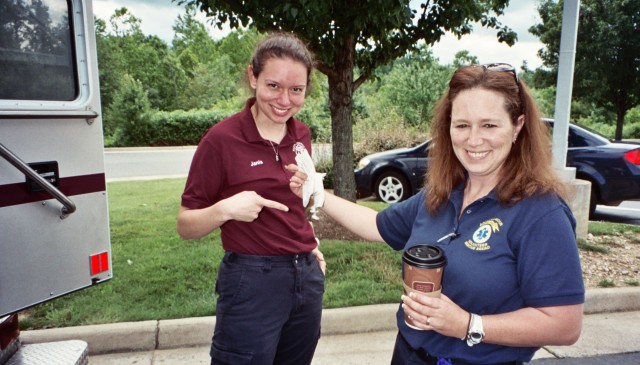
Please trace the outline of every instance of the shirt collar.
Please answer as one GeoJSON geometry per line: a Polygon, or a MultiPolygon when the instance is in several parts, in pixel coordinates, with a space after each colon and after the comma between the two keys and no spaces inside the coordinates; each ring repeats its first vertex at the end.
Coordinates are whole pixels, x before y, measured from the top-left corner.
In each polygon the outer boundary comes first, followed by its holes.
{"type": "MultiPolygon", "coordinates": [[[[452,191],[450,195],[450,201],[455,208],[457,212],[460,212],[464,197],[465,181],[455,187],[452,191]]],[[[496,191],[494,187],[486,196],[488,199],[497,200],[496,191]]]]}

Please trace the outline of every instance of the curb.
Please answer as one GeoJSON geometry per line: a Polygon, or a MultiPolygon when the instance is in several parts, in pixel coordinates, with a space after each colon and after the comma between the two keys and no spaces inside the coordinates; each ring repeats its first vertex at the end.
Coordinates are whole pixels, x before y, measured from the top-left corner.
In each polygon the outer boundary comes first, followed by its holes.
{"type": "Polygon", "coordinates": [[[106,147],[103,149],[105,153],[132,152],[154,151],[173,150],[195,150],[197,146],[195,145],[188,145],[184,146],[162,146],[150,147],[146,146],[134,147],[106,147]]]}
{"type": "MultiPolygon", "coordinates": [[[[214,316],[192,318],[118,323],[26,331],[22,331],[20,337],[23,344],[28,344],[72,340],[82,340],[88,343],[89,355],[113,353],[148,351],[210,345],[215,320],[214,316]]],[[[322,336],[384,331],[396,330],[396,312],[399,304],[395,303],[331,309],[324,309],[322,321],[322,336]]],[[[617,312],[640,311],[640,287],[591,289],[586,292],[584,311],[585,315],[617,312]]]]}
{"type": "Polygon", "coordinates": [[[610,313],[615,312],[636,311],[640,310],[640,287],[626,287],[624,288],[608,288],[590,289],[586,291],[584,310],[584,314],[610,313]]]}

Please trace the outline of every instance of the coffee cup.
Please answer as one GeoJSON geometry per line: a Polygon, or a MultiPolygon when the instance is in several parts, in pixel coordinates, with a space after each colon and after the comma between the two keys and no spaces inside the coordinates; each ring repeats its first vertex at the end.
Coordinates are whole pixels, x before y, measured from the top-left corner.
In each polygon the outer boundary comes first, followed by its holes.
{"type": "MultiPolygon", "coordinates": [[[[426,244],[424,245],[417,245],[410,248],[403,253],[403,283],[405,295],[409,295],[412,292],[433,297],[439,297],[442,289],[442,279],[446,258],[443,250],[436,246],[426,244]]],[[[405,314],[405,321],[408,326],[415,329],[420,329],[415,326],[412,318],[410,318],[405,314]]]]}

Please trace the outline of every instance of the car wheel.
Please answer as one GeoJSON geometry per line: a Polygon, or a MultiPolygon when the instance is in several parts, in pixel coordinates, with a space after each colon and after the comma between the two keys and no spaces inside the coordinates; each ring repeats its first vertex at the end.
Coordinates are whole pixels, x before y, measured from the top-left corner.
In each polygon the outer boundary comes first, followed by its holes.
{"type": "Polygon", "coordinates": [[[410,195],[410,187],[405,177],[400,173],[393,171],[389,171],[387,172],[383,172],[376,181],[374,189],[377,198],[387,203],[395,203],[407,199],[410,195]]]}

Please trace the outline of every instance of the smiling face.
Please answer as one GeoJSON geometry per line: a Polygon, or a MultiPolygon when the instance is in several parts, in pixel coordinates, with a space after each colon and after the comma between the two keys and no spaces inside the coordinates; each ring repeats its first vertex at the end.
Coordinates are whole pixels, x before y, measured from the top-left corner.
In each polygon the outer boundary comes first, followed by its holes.
{"type": "Polygon", "coordinates": [[[257,77],[253,74],[253,68],[249,66],[248,73],[251,86],[255,90],[256,98],[255,109],[256,113],[255,117],[258,124],[267,128],[276,125],[284,125],[288,119],[295,115],[301,108],[304,102],[307,83],[307,69],[303,63],[295,61],[289,58],[271,58],[265,62],[263,69],[257,77]]]}
{"type": "Polygon", "coordinates": [[[460,92],[452,102],[450,133],[453,147],[456,156],[468,173],[470,179],[482,178],[497,183],[504,163],[511,150],[512,144],[523,124],[523,115],[518,120],[517,125],[514,126],[505,107],[505,99],[500,93],[480,88],[472,88],[460,92]]]}

